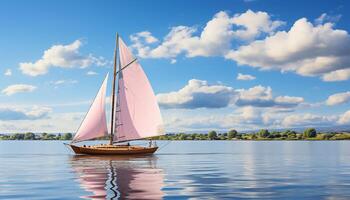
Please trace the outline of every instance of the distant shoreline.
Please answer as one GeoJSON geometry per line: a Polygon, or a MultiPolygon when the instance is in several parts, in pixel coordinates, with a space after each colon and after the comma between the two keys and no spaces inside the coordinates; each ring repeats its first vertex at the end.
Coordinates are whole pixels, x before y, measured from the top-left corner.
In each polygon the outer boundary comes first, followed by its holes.
{"type": "MultiPolygon", "coordinates": [[[[240,133],[235,130],[230,130],[225,133],[218,133],[215,131],[211,131],[207,134],[193,133],[186,133],[168,134],[144,139],[161,140],[192,140],[194,141],[209,140],[236,141],[301,141],[325,141],[346,140],[350,140],[350,132],[332,132],[326,133],[318,132],[313,128],[309,128],[304,130],[302,133],[290,130],[269,132],[267,129],[262,129],[255,133],[240,133]]],[[[0,134],[0,140],[71,140],[73,136],[71,133],[57,134],[39,133],[41,134],[28,132],[28,133],[0,134]]],[[[109,136],[105,137],[96,139],[97,140],[108,140],[109,136]]]]}

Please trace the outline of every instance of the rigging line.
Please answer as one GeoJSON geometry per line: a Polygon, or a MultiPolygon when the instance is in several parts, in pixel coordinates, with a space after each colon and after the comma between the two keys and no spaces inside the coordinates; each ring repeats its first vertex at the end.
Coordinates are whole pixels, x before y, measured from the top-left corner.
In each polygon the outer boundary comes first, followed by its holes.
{"type": "Polygon", "coordinates": [[[131,61],[131,62],[120,69],[115,73],[119,73],[123,70],[129,66],[137,60],[137,58],[135,58],[135,59],[131,61]]]}

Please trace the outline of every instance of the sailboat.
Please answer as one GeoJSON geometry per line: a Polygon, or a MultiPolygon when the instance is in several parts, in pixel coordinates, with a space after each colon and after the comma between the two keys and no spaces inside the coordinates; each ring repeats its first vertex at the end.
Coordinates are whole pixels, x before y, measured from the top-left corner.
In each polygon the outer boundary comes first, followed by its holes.
{"type": "Polygon", "coordinates": [[[158,148],[151,140],[148,146],[133,146],[129,145],[129,141],[144,139],[165,134],[164,133],[163,125],[159,107],[155,95],[147,77],[142,68],[127,46],[117,34],[116,40],[116,44],[114,52],[114,65],[113,80],[111,100],[111,112],[110,135],[109,144],[105,144],[89,146],[84,145],[79,147],[76,143],[103,137],[108,135],[105,105],[108,74],[106,76],[91,106],[74,137],[69,145],[76,154],[109,155],[149,154],[154,153],[158,148]],[[116,81],[119,83],[116,90],[116,81]]]}

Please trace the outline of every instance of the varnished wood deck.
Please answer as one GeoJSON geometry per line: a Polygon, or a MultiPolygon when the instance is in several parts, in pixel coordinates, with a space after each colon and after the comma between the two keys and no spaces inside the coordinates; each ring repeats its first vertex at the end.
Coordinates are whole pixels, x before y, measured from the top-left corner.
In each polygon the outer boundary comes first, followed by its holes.
{"type": "Polygon", "coordinates": [[[69,145],[76,154],[100,155],[125,155],[146,154],[152,154],[159,148],[157,147],[150,147],[134,146],[130,146],[122,145],[124,146],[116,145],[105,145],[85,146],[79,146],[71,145],[72,144],[69,145]]]}

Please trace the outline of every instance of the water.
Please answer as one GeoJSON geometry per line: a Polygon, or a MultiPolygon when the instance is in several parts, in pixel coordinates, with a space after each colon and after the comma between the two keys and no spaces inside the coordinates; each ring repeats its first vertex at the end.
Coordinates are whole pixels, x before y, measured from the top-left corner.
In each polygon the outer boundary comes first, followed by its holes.
{"type": "MultiPolygon", "coordinates": [[[[0,141],[0,199],[76,199],[80,198],[95,199],[254,199],[350,199],[350,141],[263,141],[259,142],[249,141],[174,141],[158,151],[154,156],[139,157],[112,157],[76,156],[59,141],[0,141]]],[[[166,141],[158,142],[159,147],[165,145],[166,141]]]]}

